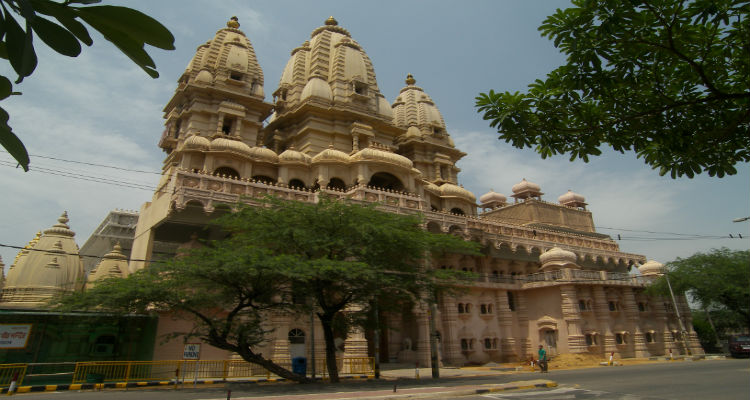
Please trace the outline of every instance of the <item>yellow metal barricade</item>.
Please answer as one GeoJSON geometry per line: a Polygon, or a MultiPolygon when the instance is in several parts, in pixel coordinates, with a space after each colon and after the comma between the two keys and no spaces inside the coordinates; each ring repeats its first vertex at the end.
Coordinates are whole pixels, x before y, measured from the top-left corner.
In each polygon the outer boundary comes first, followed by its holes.
{"type": "MultiPolygon", "coordinates": [[[[175,360],[171,361],[111,361],[81,362],[77,363],[73,376],[72,383],[93,383],[116,382],[149,381],[162,381],[191,382],[203,380],[231,380],[256,377],[272,378],[272,374],[264,368],[258,365],[249,363],[243,360],[175,360]]],[[[337,359],[339,374],[364,374],[371,375],[374,370],[374,359],[370,357],[346,357],[337,359]]],[[[328,374],[324,359],[318,359],[316,363],[316,371],[324,377],[328,374]]],[[[277,364],[290,370],[291,366],[290,361],[276,361],[277,364]]],[[[0,365],[0,385],[8,373],[0,365]]],[[[26,364],[17,364],[25,368],[26,364]]]]}
{"type": "Polygon", "coordinates": [[[19,387],[22,383],[26,373],[27,364],[0,364],[0,387],[9,387],[14,377],[17,373],[17,384],[19,387]]]}

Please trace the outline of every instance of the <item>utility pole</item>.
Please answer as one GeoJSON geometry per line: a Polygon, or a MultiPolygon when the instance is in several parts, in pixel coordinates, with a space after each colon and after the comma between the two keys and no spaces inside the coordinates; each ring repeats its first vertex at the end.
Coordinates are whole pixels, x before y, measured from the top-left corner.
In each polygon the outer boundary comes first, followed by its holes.
{"type": "Polygon", "coordinates": [[[435,325],[435,320],[437,313],[436,300],[434,294],[430,298],[430,307],[428,317],[429,327],[430,347],[432,376],[433,380],[439,378],[439,361],[437,345],[437,333],[435,325]]]}
{"type": "Polygon", "coordinates": [[[373,332],[374,364],[374,375],[375,379],[380,379],[380,329],[378,309],[378,302],[375,298],[373,309],[374,308],[375,327],[373,332]]]}
{"type": "Polygon", "coordinates": [[[691,355],[687,342],[687,332],[681,317],[675,298],[668,275],[668,272],[665,271],[664,275],[666,279],[672,302],[674,308],[676,313],[681,332],[680,333],[681,342],[684,347],[686,354],[691,355]]]}
{"type": "Polygon", "coordinates": [[[314,305],[311,304],[310,317],[310,343],[311,355],[310,359],[311,363],[310,369],[311,371],[311,377],[314,381],[316,372],[315,345],[315,338],[314,331],[315,333],[314,316],[314,305]]]}

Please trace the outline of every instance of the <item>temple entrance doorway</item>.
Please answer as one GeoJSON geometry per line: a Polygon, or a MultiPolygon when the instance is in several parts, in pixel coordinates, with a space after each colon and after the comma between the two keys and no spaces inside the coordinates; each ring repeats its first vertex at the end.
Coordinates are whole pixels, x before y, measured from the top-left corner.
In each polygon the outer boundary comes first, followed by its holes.
{"type": "Polygon", "coordinates": [[[540,343],[544,344],[546,350],[549,357],[552,357],[558,354],[557,349],[557,331],[552,329],[544,329],[539,332],[541,337],[540,343]]]}

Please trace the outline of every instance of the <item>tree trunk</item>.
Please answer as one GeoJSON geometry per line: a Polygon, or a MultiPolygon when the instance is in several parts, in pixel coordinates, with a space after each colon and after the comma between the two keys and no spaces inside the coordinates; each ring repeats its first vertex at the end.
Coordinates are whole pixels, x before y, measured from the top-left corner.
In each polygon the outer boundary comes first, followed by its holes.
{"type": "Polygon", "coordinates": [[[338,368],[336,362],[336,352],[333,329],[333,314],[318,314],[319,319],[320,319],[324,335],[325,342],[326,364],[329,374],[331,383],[335,383],[339,382],[338,368]]]}
{"type": "Polygon", "coordinates": [[[249,347],[244,347],[232,344],[226,341],[214,340],[209,336],[202,338],[209,344],[215,347],[235,352],[241,356],[246,361],[253,364],[260,365],[272,373],[286,379],[301,383],[310,383],[315,381],[303,375],[296,374],[268,359],[266,359],[259,354],[254,353],[249,347]]]}

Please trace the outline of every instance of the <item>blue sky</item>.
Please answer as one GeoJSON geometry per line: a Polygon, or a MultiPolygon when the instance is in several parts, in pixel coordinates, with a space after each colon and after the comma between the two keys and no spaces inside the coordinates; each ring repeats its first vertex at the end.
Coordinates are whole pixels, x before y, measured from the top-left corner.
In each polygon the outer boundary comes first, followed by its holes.
{"type": "MultiPolygon", "coordinates": [[[[469,154],[460,163],[459,182],[479,197],[490,189],[509,195],[511,187],[524,178],[540,185],[547,201],[554,201],[569,189],[585,196],[599,231],[617,237],[622,251],[642,254],[662,262],[723,246],[741,250],[750,247],[750,222],[732,223],[732,219],[750,215],[750,167],[740,164],[738,175],[721,179],[704,176],[674,180],[659,176],[631,153],[620,154],[609,152],[587,164],[560,156],[544,161],[531,150],[519,150],[497,140],[497,135],[473,108],[475,95],[488,89],[520,91],[565,61],[549,40],[541,37],[536,27],[557,8],[566,7],[568,1],[369,1],[160,1],[132,0],[118,3],[146,12],[164,23],[175,34],[177,51],[150,50],[162,77],[154,81],[100,37],[75,60],[56,54],[36,40],[40,63],[35,73],[16,88],[24,94],[2,102],[11,115],[10,123],[32,153],[32,172],[26,173],[8,166],[11,157],[0,151],[0,245],[25,245],[37,231],[51,226],[65,209],[81,246],[110,209],[116,208],[138,210],[153,192],[131,186],[154,187],[164,155],[156,145],[163,129],[162,109],[174,91],[176,82],[198,45],[210,39],[235,14],[254,47],[265,76],[265,90],[269,102],[291,50],[309,38],[310,33],[332,14],[372,58],[381,93],[392,103],[410,72],[439,107],[457,147],[469,154]],[[153,172],[141,173],[58,161],[40,156],[94,163],[153,172]],[[59,175],[87,176],[88,181],[59,175]],[[113,184],[92,182],[101,178],[113,184]]],[[[0,247],[7,269],[17,250],[0,247]]],[[[1,66],[4,76],[15,77],[9,67],[1,66]]]]}

